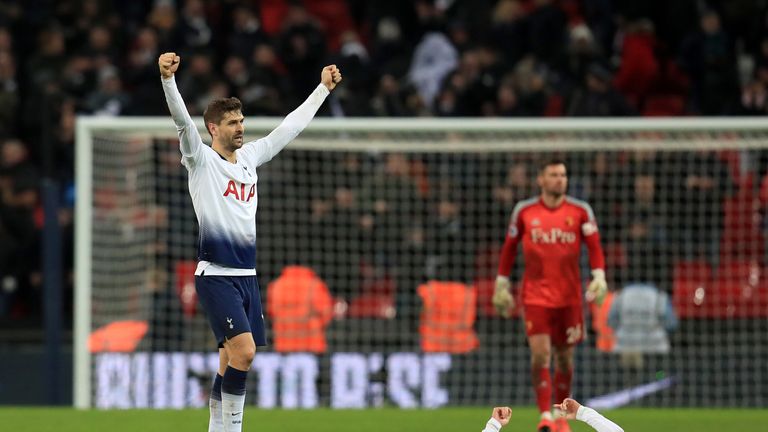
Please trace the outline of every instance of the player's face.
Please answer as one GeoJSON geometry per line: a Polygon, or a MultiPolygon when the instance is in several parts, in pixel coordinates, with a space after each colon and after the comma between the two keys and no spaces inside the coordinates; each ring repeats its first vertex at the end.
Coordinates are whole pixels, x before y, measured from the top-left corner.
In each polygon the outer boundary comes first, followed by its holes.
{"type": "Polygon", "coordinates": [[[567,189],[567,173],[565,165],[561,164],[549,165],[539,174],[538,183],[543,193],[551,196],[558,197],[564,195],[567,189]]]}
{"type": "Polygon", "coordinates": [[[231,150],[239,149],[243,145],[244,135],[244,117],[240,111],[226,112],[218,126],[217,124],[218,139],[222,146],[231,150]]]}

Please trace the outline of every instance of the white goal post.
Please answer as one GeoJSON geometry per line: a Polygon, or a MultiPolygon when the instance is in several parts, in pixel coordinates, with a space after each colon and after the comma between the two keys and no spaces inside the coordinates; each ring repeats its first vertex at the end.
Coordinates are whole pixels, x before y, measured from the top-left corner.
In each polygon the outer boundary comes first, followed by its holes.
{"type": "MultiPolygon", "coordinates": [[[[303,406],[335,406],[333,368],[343,360],[333,353],[362,353],[368,363],[395,364],[393,353],[425,355],[419,367],[434,363],[457,372],[439,379],[438,403],[419,399],[412,405],[392,387],[392,375],[376,390],[378,376],[370,375],[365,406],[378,406],[382,399],[403,406],[438,406],[442,404],[478,404],[504,397],[511,403],[531,402],[523,328],[490,315],[483,292],[492,264],[478,264],[491,243],[502,244],[505,225],[497,214],[512,212],[507,199],[535,189],[536,163],[553,156],[568,160],[572,194],[595,205],[606,251],[610,286],[619,289],[633,278],[619,273],[640,270],[641,277],[654,279],[674,300],[681,323],[668,356],[652,356],[631,375],[619,357],[598,350],[593,339],[582,344],[574,391],[589,397],[605,396],[648,381],[647,377],[659,371],[673,383],[649,399],[651,404],[733,406],[759,406],[768,396],[766,278],[760,193],[768,151],[768,122],[764,118],[578,119],[442,119],[316,118],[302,134],[261,171],[259,231],[269,253],[257,253],[262,294],[281,268],[304,252],[328,282],[335,300],[334,320],[328,329],[329,352],[309,361],[319,365],[316,393],[303,406]],[[389,308],[418,308],[416,285],[443,272],[447,266],[467,268],[460,277],[477,290],[475,327],[481,342],[476,352],[455,356],[448,366],[420,351],[417,330],[413,340],[399,340],[399,333],[410,331],[395,324],[404,314],[372,312],[356,300],[390,298],[389,308]],[[357,201],[388,201],[390,211],[378,231],[348,234],[331,220],[339,185],[354,191],[355,225],[369,208],[357,201]],[[662,250],[648,249],[635,262],[632,253],[636,238],[648,213],[631,215],[642,192],[651,193],[663,229],[662,250]],[[726,191],[687,196],[679,178],[696,171],[706,178],[710,164],[717,163],[731,177],[726,191]],[[441,208],[450,217],[459,217],[470,247],[454,239],[429,244],[432,237],[442,238],[441,208]],[[386,156],[405,155],[404,182],[414,183],[414,191],[382,190],[402,183],[390,182],[386,156]],[[520,377],[493,382],[479,370],[501,371],[507,363],[520,377]],[[716,227],[706,239],[690,230],[684,219],[703,220],[696,230],[716,227]],[[349,170],[327,167],[349,156],[358,166],[349,170]],[[703,262],[711,274],[680,274],[683,270],[703,262]],[[748,264],[746,283],[729,273],[744,263],[748,264]],[[704,209],[715,200],[724,207],[690,216],[688,208],[704,209]],[[307,253],[291,242],[299,238],[313,244],[307,253]],[[703,384],[692,383],[694,375],[715,374],[703,384]],[[354,243],[362,239],[374,246],[364,252],[354,243]],[[402,300],[392,300],[393,289],[398,292],[409,286],[402,300]],[[733,235],[729,229],[749,226],[749,231],[733,235]],[[455,204],[459,211],[440,206],[441,200],[455,204]],[[286,181],[289,186],[275,184],[270,175],[286,181]],[[669,269],[658,276],[658,263],[669,269]],[[750,202],[755,208],[733,208],[750,202]],[[364,275],[344,272],[353,267],[364,275]],[[382,172],[382,183],[371,177],[382,172]],[[386,340],[379,333],[393,332],[386,340]],[[400,248],[409,248],[405,259],[400,248]]],[[[78,117],[76,127],[75,307],[74,314],[74,407],[196,407],[206,383],[189,384],[186,377],[165,395],[138,385],[134,374],[159,362],[182,362],[190,373],[209,374],[208,360],[194,356],[211,350],[201,310],[183,309],[177,271],[180,262],[187,261],[195,236],[185,178],[169,166],[177,130],[169,117],[78,117]],[[148,321],[151,332],[124,359],[88,350],[93,332],[113,320],[148,321]],[[123,384],[106,382],[116,377],[123,359],[127,376],[123,384]],[[190,340],[179,333],[178,327],[201,333],[190,340]]],[[[282,120],[277,118],[247,118],[246,140],[264,136],[282,120]]],[[[292,406],[284,393],[275,401],[259,392],[259,406],[292,406]]],[[[404,372],[405,380],[427,392],[426,378],[404,372]]],[[[208,138],[201,119],[195,119],[202,136],[208,138]]]]}

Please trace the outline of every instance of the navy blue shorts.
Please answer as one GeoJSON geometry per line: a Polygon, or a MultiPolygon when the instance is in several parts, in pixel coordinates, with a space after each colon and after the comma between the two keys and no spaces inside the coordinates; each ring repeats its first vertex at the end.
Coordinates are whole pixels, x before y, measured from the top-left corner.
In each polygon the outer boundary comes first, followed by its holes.
{"type": "Polygon", "coordinates": [[[252,333],[256,346],[266,346],[265,326],[257,276],[195,276],[195,286],[199,300],[205,312],[220,349],[225,341],[245,332],[252,333]]]}

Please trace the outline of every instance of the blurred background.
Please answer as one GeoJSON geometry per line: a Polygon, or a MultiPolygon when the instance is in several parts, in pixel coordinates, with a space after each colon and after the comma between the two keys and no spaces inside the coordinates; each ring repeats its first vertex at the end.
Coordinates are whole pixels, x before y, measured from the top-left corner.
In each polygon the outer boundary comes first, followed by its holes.
{"type": "MultiPolygon", "coordinates": [[[[447,118],[666,117],[763,116],[768,106],[768,1],[642,0],[261,0],[4,0],[0,5],[0,372],[0,404],[71,404],[74,279],[75,129],[77,116],[119,117],[168,116],[156,66],[158,54],[173,50],[183,57],[176,81],[192,116],[200,116],[211,99],[232,95],[241,99],[246,117],[282,117],[296,107],[318,83],[321,66],[336,63],[345,80],[319,112],[318,117],[447,118]],[[41,371],[22,379],[14,371],[41,371]]],[[[500,135],[402,133],[372,133],[356,139],[479,143],[474,153],[373,151],[363,145],[346,151],[324,152],[302,145],[264,168],[259,219],[259,270],[263,296],[291,263],[323,279],[329,301],[316,307],[324,318],[328,347],[279,350],[271,353],[314,351],[320,368],[318,404],[331,404],[333,352],[360,352],[371,364],[373,353],[430,352],[420,345],[418,330],[425,280],[460,280],[473,294],[470,326],[481,342],[452,360],[459,377],[447,384],[450,403],[482,405],[490,398],[474,380],[480,371],[511,360],[522,374],[509,401],[531,403],[525,371],[527,354],[520,324],[502,321],[488,305],[499,247],[514,203],[535,194],[536,162],[553,155],[565,157],[572,175],[570,193],[592,203],[602,232],[612,290],[642,280],[670,297],[680,322],[672,337],[672,354],[642,358],[613,354],[606,322],[609,309],[589,312],[590,339],[580,348],[583,364],[598,362],[576,386],[581,395],[593,397],[652,381],[672,390],[644,400],[650,405],[765,406],[768,395],[765,342],[768,295],[764,280],[768,155],[762,133],[703,129],[683,134],[597,131],[592,135],[536,135],[532,139],[592,142],[596,147],[584,152],[511,150],[490,158],[483,143],[529,139],[519,128],[500,135]],[[600,142],[652,142],[644,150],[632,145],[599,151],[600,142]],[[715,377],[705,387],[681,375],[715,377]]],[[[103,137],[94,154],[94,324],[90,352],[209,353],[210,334],[188,285],[195,258],[196,224],[173,137],[143,139],[103,137]],[[102,341],[115,321],[139,323],[133,343],[119,349],[102,341]],[[111,148],[129,145],[146,153],[144,161],[111,148]],[[130,176],[113,175],[132,164],[141,167],[130,176]],[[127,270],[114,262],[135,262],[127,270]],[[139,283],[120,271],[133,271],[139,283]]],[[[105,389],[103,406],[166,406],[159,399],[115,396],[105,389]]],[[[206,360],[183,360],[200,388],[207,389],[206,360]]],[[[93,389],[145,361],[122,366],[114,357],[93,389]]],[[[364,392],[368,404],[399,403],[374,386],[364,392]]],[[[379,365],[371,380],[385,386],[388,368],[379,365]]],[[[306,138],[326,142],[339,138],[326,131],[306,138]]],[[[488,393],[508,397],[504,385],[488,393]]],[[[178,406],[198,406],[194,397],[178,406]]]]}

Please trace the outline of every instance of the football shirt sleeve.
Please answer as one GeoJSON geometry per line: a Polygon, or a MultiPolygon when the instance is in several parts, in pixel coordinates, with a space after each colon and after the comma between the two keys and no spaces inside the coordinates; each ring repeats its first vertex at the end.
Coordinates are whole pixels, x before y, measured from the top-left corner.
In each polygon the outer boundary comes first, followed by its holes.
{"type": "Polygon", "coordinates": [[[182,162],[188,169],[196,165],[200,165],[203,159],[203,145],[201,137],[194,122],[188,112],[175,82],[175,75],[167,79],[161,78],[162,85],[168,107],[176,128],[180,141],[180,148],[182,155],[182,162]]]}
{"type": "Polygon", "coordinates": [[[246,158],[251,165],[259,166],[269,161],[277,155],[280,151],[306,128],[330,92],[323,84],[319,84],[304,102],[292,112],[286,116],[282,122],[266,137],[245,144],[239,153],[246,158]]]}

